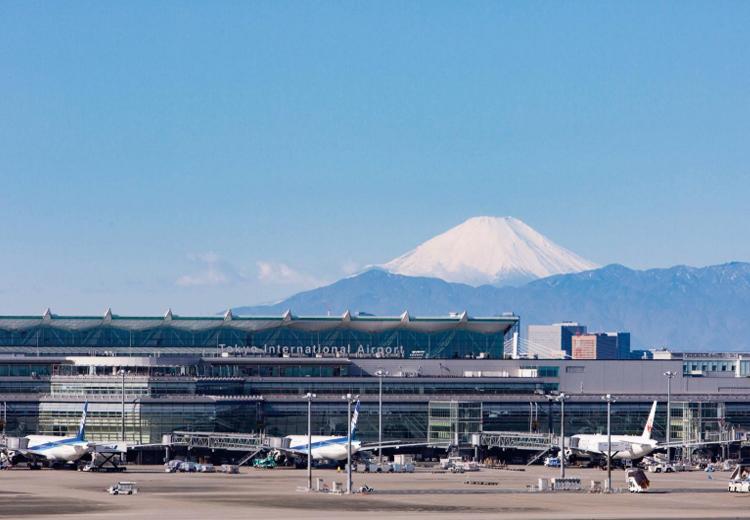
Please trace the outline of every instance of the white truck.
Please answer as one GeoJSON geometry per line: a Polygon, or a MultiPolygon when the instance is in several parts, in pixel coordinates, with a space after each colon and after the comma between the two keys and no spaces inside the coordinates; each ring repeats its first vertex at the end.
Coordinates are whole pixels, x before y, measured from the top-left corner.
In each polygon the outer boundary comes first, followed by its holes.
{"type": "Polygon", "coordinates": [[[676,469],[674,465],[664,462],[659,463],[649,464],[647,467],[648,471],[654,473],[670,473],[675,472],[676,469]]]}
{"type": "Polygon", "coordinates": [[[136,482],[128,481],[120,481],[107,489],[107,492],[111,495],[133,495],[138,493],[138,488],[136,482]]]}
{"type": "Polygon", "coordinates": [[[728,486],[728,491],[738,493],[750,493],[750,465],[746,464],[738,464],[732,474],[731,474],[728,486]]]}

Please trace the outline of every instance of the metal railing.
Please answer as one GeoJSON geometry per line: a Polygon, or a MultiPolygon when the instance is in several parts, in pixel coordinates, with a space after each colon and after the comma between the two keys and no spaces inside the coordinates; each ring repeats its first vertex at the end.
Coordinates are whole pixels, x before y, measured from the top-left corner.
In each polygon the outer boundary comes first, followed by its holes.
{"type": "Polygon", "coordinates": [[[210,449],[219,449],[239,451],[252,451],[260,449],[287,448],[290,440],[282,437],[273,437],[260,434],[227,433],[205,432],[194,432],[176,431],[170,434],[164,435],[162,444],[173,446],[185,446],[189,449],[197,448],[210,449]]]}
{"type": "Polygon", "coordinates": [[[473,435],[472,443],[486,448],[506,448],[541,451],[559,444],[559,437],[553,434],[503,431],[487,431],[473,435]]]}

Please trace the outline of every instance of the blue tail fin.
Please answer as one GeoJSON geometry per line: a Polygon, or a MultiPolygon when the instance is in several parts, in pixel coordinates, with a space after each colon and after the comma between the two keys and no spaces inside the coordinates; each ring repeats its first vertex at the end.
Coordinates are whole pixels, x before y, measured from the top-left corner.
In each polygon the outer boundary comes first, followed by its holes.
{"type": "Polygon", "coordinates": [[[87,400],[84,404],[82,414],[79,425],[78,431],[75,439],[81,440],[85,440],[85,428],[87,416],[87,411],[88,403],[87,400]]]}
{"type": "Polygon", "coordinates": [[[352,440],[353,438],[354,440],[356,431],[360,406],[360,402],[361,401],[357,400],[354,411],[352,416],[350,428],[352,440]]]}

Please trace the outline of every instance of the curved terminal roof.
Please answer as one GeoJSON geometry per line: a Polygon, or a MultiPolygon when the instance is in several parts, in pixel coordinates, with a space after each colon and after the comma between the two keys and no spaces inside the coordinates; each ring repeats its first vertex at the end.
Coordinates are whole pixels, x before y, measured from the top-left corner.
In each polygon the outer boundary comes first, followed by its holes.
{"type": "Polygon", "coordinates": [[[186,317],[175,315],[169,310],[162,316],[151,316],[139,317],[114,315],[109,308],[103,316],[69,316],[55,315],[48,308],[42,316],[0,316],[0,330],[19,331],[40,327],[46,327],[76,331],[104,327],[136,331],[167,327],[188,331],[197,331],[222,328],[251,332],[283,327],[311,332],[341,328],[373,333],[396,329],[426,333],[455,329],[487,334],[505,333],[519,321],[519,317],[511,314],[495,317],[471,317],[466,312],[436,317],[413,317],[406,311],[399,316],[377,316],[351,314],[348,310],[342,316],[295,316],[289,310],[280,316],[234,316],[230,309],[222,316],[186,317]]]}

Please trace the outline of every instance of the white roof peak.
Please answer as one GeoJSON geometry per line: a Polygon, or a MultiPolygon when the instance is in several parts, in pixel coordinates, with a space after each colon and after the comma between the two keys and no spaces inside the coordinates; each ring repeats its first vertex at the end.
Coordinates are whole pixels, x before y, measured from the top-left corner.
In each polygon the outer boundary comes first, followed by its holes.
{"type": "Polygon", "coordinates": [[[110,307],[108,307],[103,318],[104,321],[111,321],[113,316],[112,311],[110,307]]]}
{"type": "Polygon", "coordinates": [[[171,309],[169,307],[164,316],[164,320],[166,321],[170,321],[173,319],[173,315],[171,309]]]}
{"type": "Polygon", "coordinates": [[[49,307],[47,307],[44,312],[42,318],[44,319],[43,320],[47,321],[52,319],[52,315],[51,311],[49,307]]]}
{"type": "Polygon", "coordinates": [[[224,315],[224,321],[231,321],[233,318],[233,314],[231,308],[229,308],[224,315]]]}

